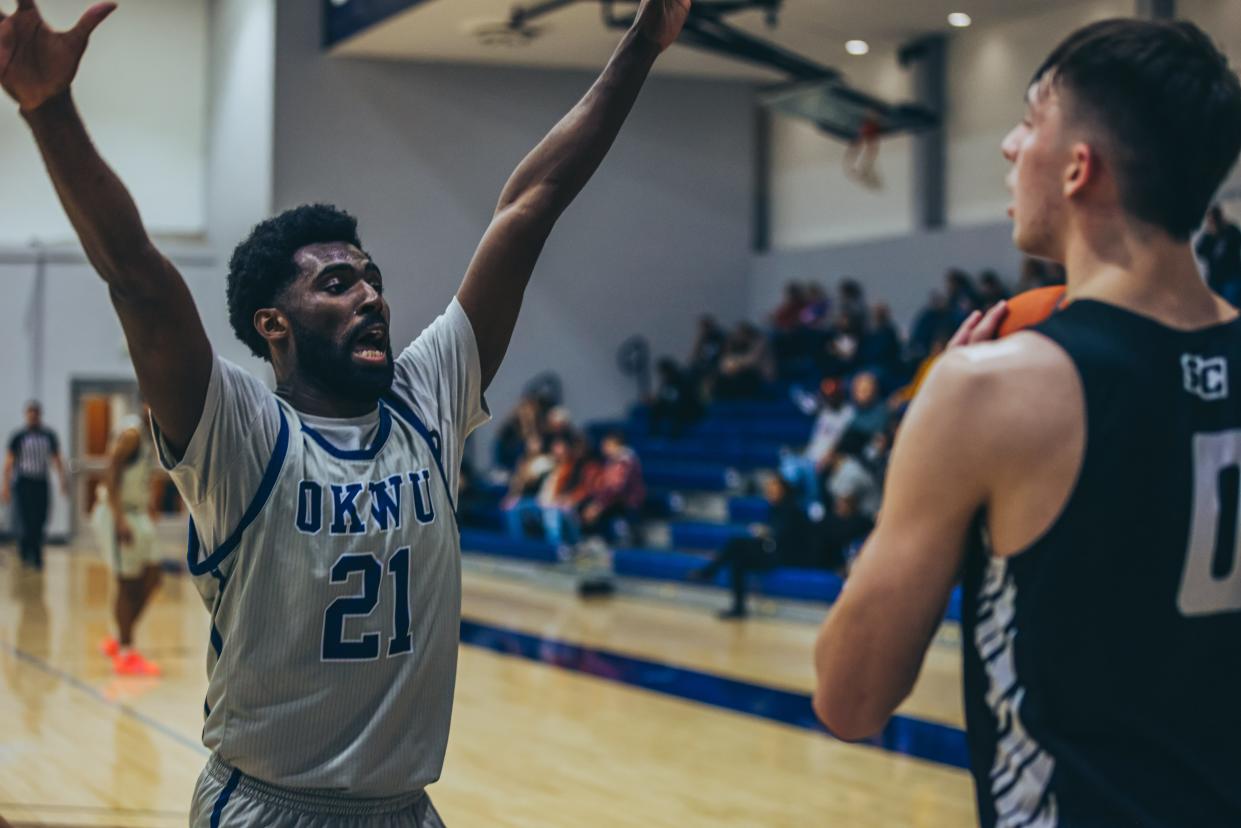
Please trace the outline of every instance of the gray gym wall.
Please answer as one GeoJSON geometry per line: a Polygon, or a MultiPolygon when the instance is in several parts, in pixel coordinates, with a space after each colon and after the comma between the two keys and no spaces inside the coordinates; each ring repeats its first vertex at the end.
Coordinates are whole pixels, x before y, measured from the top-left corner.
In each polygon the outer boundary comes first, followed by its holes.
{"type": "MultiPolygon", "coordinates": [[[[506,362],[487,396],[497,420],[509,414],[524,383],[541,370],[554,370],[564,381],[566,402],[577,420],[617,416],[634,398],[635,386],[616,369],[615,350],[631,334],[649,337],[655,353],[682,356],[691,346],[696,316],[706,310],[732,321],[745,315],[751,220],[752,91],[744,84],[652,78],[603,167],[557,226],[535,272],[506,362]]],[[[297,0],[278,2],[274,196],[277,209],[315,200],[334,202],[359,216],[362,239],[383,270],[392,311],[394,343],[411,339],[447,305],[492,214],[499,193],[512,169],[588,88],[594,75],[585,73],[335,59],[321,53],[318,4],[297,0]]],[[[479,443],[488,444],[495,425],[486,427],[479,443]]]]}

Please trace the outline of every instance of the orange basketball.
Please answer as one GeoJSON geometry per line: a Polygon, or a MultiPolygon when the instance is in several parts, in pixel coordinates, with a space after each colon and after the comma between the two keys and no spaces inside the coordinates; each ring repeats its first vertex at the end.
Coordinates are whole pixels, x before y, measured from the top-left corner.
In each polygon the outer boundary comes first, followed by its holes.
{"type": "Polygon", "coordinates": [[[1002,337],[1026,328],[1036,325],[1046,319],[1064,305],[1065,285],[1055,285],[1026,291],[1010,298],[1007,303],[1008,311],[999,328],[997,336],[1002,337]]]}

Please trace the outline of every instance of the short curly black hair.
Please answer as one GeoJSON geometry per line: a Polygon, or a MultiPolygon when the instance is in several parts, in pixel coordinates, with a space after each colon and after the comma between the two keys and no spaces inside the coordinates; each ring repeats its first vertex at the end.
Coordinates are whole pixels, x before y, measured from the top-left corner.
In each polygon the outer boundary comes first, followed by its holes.
{"type": "Polygon", "coordinates": [[[227,280],[227,299],[230,322],[236,335],[258,357],[270,361],[270,352],[266,342],[254,326],[254,314],[260,308],[273,306],[280,293],[297,277],[297,267],[292,256],[298,249],[316,243],[344,242],[360,248],[356,218],[330,204],[308,204],[291,209],[256,225],[248,237],[237,245],[231,258],[227,280]]]}

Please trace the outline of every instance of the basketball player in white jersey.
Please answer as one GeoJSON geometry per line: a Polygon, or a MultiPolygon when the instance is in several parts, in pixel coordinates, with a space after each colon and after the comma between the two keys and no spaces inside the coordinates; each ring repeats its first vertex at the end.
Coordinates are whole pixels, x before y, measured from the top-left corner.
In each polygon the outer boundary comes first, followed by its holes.
{"type": "Polygon", "coordinates": [[[142,417],[132,416],[123,421],[113,447],[106,482],[102,489],[104,496],[96,503],[91,516],[99,544],[116,575],[117,589],[114,605],[114,616],[117,626],[117,637],[107,637],[100,648],[112,659],[116,674],[134,676],[157,676],[160,672],[158,666],[144,657],[133,645],[134,628],[162,580],[161,561],[156,541],[155,510],[153,482],[155,462],[147,427],[147,413],[144,409],[142,417]]]}
{"type": "Polygon", "coordinates": [[[32,0],[18,0],[16,13],[0,14],[0,85],[16,101],[39,146],[54,185],[93,265],[106,281],[154,420],[159,452],[192,515],[189,568],[212,615],[204,739],[213,754],[198,783],[190,815],[193,826],[440,825],[424,789],[439,777],[447,740],[455,679],[460,607],[459,537],[453,509],[464,438],[488,417],[482,396],[506,351],[528,279],[554,223],[598,167],[628,114],[656,57],[677,38],[691,0],[642,0],[632,27],[589,92],[514,171],[454,301],[436,321],[394,359],[388,342],[389,314],[379,267],[363,249],[351,217],[323,205],[298,208],[259,225],[232,257],[228,282],[229,314],[238,337],[274,366],[276,392],[214,354],[183,279],[151,243],[128,192],[94,149],[73,104],[69,88],[90,34],[115,7],[96,4],[70,32],[54,33],[43,24],[32,0]]]}

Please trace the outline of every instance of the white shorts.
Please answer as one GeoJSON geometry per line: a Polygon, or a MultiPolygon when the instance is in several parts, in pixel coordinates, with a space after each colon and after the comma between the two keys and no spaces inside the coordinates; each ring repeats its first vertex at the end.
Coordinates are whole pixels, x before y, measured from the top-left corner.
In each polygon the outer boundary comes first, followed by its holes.
{"type": "Polygon", "coordinates": [[[147,566],[159,565],[162,561],[158,551],[155,524],[145,511],[127,511],[125,515],[131,531],[132,539],[130,543],[120,543],[116,536],[113,514],[106,502],[98,502],[91,514],[91,521],[96,537],[96,542],[115,573],[121,578],[136,578],[141,576],[147,566]]]}

